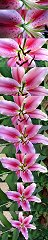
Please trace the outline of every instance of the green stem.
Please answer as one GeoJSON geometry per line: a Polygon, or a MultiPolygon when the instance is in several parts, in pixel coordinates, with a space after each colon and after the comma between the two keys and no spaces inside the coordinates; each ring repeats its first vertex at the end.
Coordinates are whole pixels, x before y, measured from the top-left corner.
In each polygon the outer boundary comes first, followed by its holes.
{"type": "Polygon", "coordinates": [[[10,143],[4,144],[3,142],[1,145],[0,143],[0,147],[4,146],[5,147],[9,145],[10,145],[10,143]]]}
{"type": "Polygon", "coordinates": [[[0,120],[2,120],[3,118],[3,120],[9,117],[6,117],[8,116],[4,117],[1,117],[0,120]]]}
{"type": "Polygon", "coordinates": [[[0,206],[1,207],[9,203],[7,202],[1,205],[0,206]]]}
{"type": "Polygon", "coordinates": [[[0,174],[0,176],[7,174],[10,174],[12,172],[4,172],[0,174]]]}
{"type": "Polygon", "coordinates": [[[9,232],[13,229],[12,228],[8,230],[6,230],[6,231],[1,233],[1,235],[7,232],[9,232]]]}

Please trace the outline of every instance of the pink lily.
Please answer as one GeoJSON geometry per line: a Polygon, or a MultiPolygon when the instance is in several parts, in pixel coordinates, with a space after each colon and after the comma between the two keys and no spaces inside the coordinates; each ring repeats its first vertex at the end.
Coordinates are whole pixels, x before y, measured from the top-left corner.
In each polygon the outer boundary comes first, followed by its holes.
{"type": "Polygon", "coordinates": [[[47,62],[48,58],[48,50],[44,48],[41,47],[46,43],[47,40],[43,38],[33,39],[35,38],[28,38],[26,39],[22,38],[20,39],[16,38],[16,41],[12,39],[6,39],[0,38],[0,56],[5,57],[7,57],[9,59],[7,63],[8,63],[8,66],[13,67],[19,65],[21,68],[21,64],[22,65],[26,67],[29,66],[27,67],[31,67],[35,66],[34,60],[46,60],[47,62]]]}
{"type": "Polygon", "coordinates": [[[22,122],[23,121],[26,125],[26,123],[29,124],[31,123],[31,118],[35,118],[38,119],[38,118],[43,120],[47,120],[48,119],[46,114],[40,110],[38,109],[36,109],[43,99],[45,97],[40,96],[42,97],[39,96],[39,100],[37,95],[36,97],[34,96],[30,96],[26,97],[26,98],[22,96],[17,96],[19,97],[14,97],[14,100],[17,104],[19,108],[20,106],[20,110],[18,111],[17,109],[17,115],[12,118],[12,122],[16,128],[16,123],[20,122],[18,121],[22,122]]]}
{"type": "MultiPolygon", "coordinates": [[[[43,96],[39,96],[39,99],[38,96],[30,96],[26,97],[26,98],[22,96],[20,96],[16,97],[18,96],[14,97],[14,99],[15,103],[10,101],[2,100],[0,102],[0,113],[8,116],[13,116],[13,117],[12,121],[14,125],[14,121],[18,123],[18,120],[22,122],[24,119],[26,123],[27,120],[27,124],[28,122],[27,118],[28,119],[30,118],[28,117],[32,118],[34,117],[38,119],[39,118],[43,120],[47,120],[47,115],[45,113],[38,109],[36,109],[43,99],[44,98],[43,96]]],[[[16,127],[16,124],[15,125],[16,127]]]]}
{"type": "Polygon", "coordinates": [[[31,211],[30,205],[29,202],[33,202],[31,201],[36,202],[40,203],[41,201],[41,199],[31,194],[35,191],[36,185],[37,184],[33,183],[27,187],[25,189],[22,183],[17,183],[17,189],[18,191],[17,192],[13,191],[8,191],[6,194],[8,198],[14,201],[17,201],[19,208],[21,206],[24,211],[31,211]]]}
{"type": "Polygon", "coordinates": [[[4,0],[0,0],[0,9],[15,9],[15,10],[20,8],[21,6],[22,8],[22,2],[18,0],[11,1],[13,0],[7,0],[9,1],[6,0],[2,1],[4,0]]]}
{"type": "Polygon", "coordinates": [[[31,215],[27,216],[29,217],[24,217],[22,212],[19,212],[19,221],[13,220],[11,220],[11,223],[13,227],[18,228],[19,232],[21,231],[22,235],[24,236],[26,240],[28,240],[28,230],[26,229],[30,229],[28,228],[35,230],[36,229],[35,225],[31,224],[30,225],[30,221],[31,221],[33,216],[31,215]]]}
{"type": "Polygon", "coordinates": [[[25,155],[23,154],[16,154],[16,159],[14,158],[8,158],[6,157],[0,158],[0,160],[4,168],[6,168],[12,171],[15,171],[19,179],[21,177],[23,182],[25,183],[28,182],[32,182],[34,179],[32,173],[34,171],[38,171],[44,173],[48,172],[47,171],[47,168],[38,163],[36,163],[36,160],[39,156],[39,154],[34,153],[30,153],[25,155]]]}
{"type": "Polygon", "coordinates": [[[16,67],[13,67],[12,70],[12,75],[13,79],[11,78],[0,77],[0,94],[16,95],[20,94],[21,95],[28,96],[29,94],[32,95],[39,96],[39,95],[43,96],[47,96],[48,94],[48,89],[44,88],[46,87],[39,86],[44,80],[45,77],[48,72],[48,67],[41,67],[43,68],[34,67],[34,68],[30,70],[25,74],[25,71],[23,67],[19,67],[20,66],[16,67]]]}
{"type": "Polygon", "coordinates": [[[41,134],[38,134],[39,129],[40,131],[41,125],[35,125],[31,124],[27,125],[28,124],[24,125],[22,121],[22,124],[18,124],[16,127],[18,131],[19,131],[21,135],[20,136],[20,141],[18,145],[17,141],[15,145],[16,147],[16,151],[18,151],[18,146],[20,150],[20,151],[24,153],[28,153],[26,152],[30,153],[28,152],[32,153],[32,145],[33,147],[32,142],[34,144],[38,143],[42,143],[43,144],[48,145],[48,138],[41,134]]]}
{"type": "Polygon", "coordinates": [[[48,18],[48,10],[44,10],[36,9],[37,8],[33,9],[35,8],[32,9],[27,11],[25,19],[25,27],[26,31],[28,31],[29,36],[33,36],[36,37],[40,36],[40,38],[42,34],[40,33],[43,32],[44,32],[45,26],[46,24],[47,26],[48,18]],[[29,23],[29,24],[26,23],[30,22],[29,23]]]}
{"type": "Polygon", "coordinates": [[[17,37],[19,33],[20,34],[22,31],[22,27],[21,29],[20,24],[22,24],[24,22],[20,14],[15,10],[8,10],[4,9],[6,10],[0,10],[0,37],[2,38],[6,37],[4,38],[8,37],[6,38],[10,37],[14,38],[13,39],[17,37]]]}
{"type": "Polygon", "coordinates": [[[3,139],[9,142],[14,143],[14,144],[16,148],[16,152],[20,151],[19,150],[19,148],[21,152],[25,153],[29,152],[27,153],[35,153],[35,151],[34,147],[32,143],[36,144],[37,143],[41,143],[47,145],[48,145],[48,138],[41,134],[38,134],[38,132],[41,127],[41,125],[32,125],[34,124],[24,125],[23,127],[23,122],[22,124],[18,124],[16,127],[16,129],[11,127],[6,127],[1,125],[0,128],[0,139],[3,139]]]}

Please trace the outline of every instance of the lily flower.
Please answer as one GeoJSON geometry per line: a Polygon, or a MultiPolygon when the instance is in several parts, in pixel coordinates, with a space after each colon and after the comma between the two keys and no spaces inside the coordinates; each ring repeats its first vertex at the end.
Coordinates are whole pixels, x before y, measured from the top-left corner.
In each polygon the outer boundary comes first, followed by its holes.
{"type": "Polygon", "coordinates": [[[33,182],[34,180],[34,178],[32,172],[37,171],[44,173],[48,172],[47,171],[47,168],[42,165],[38,163],[36,163],[36,161],[39,156],[39,154],[33,153],[29,153],[28,155],[28,153],[25,155],[21,153],[22,154],[16,154],[16,158],[10,158],[4,157],[0,158],[0,160],[4,168],[6,168],[12,171],[15,171],[19,180],[20,177],[24,183],[29,182],[33,182]]]}
{"type": "Polygon", "coordinates": [[[38,133],[38,132],[42,126],[40,125],[35,125],[31,124],[27,125],[28,124],[24,125],[23,123],[23,121],[21,125],[21,123],[16,126],[16,128],[20,133],[20,140],[18,145],[17,141],[15,144],[16,150],[18,153],[19,148],[21,152],[24,153],[30,153],[28,152],[32,153],[32,150],[34,150],[33,151],[35,154],[34,149],[31,148],[33,147],[33,144],[40,143],[47,145],[48,145],[48,138],[43,135],[38,133]]]}
{"type": "Polygon", "coordinates": [[[36,202],[40,203],[41,201],[42,200],[34,195],[31,194],[35,191],[36,185],[37,184],[33,183],[27,187],[25,189],[22,183],[17,183],[17,189],[18,191],[17,192],[13,191],[8,191],[6,194],[8,198],[14,201],[17,201],[19,208],[21,206],[23,211],[31,211],[30,205],[29,202],[33,202],[31,201],[36,202]]]}
{"type": "Polygon", "coordinates": [[[4,139],[6,141],[10,142],[14,144],[16,148],[16,152],[20,151],[19,150],[23,153],[35,153],[35,149],[33,145],[34,144],[39,143],[43,144],[48,145],[48,138],[41,134],[38,134],[38,132],[41,127],[41,125],[35,125],[31,124],[27,125],[23,125],[23,123],[21,124],[16,125],[16,128],[10,127],[6,127],[2,125],[0,127],[0,139],[4,139]]]}
{"type": "Polygon", "coordinates": [[[19,232],[21,231],[22,234],[26,240],[28,240],[28,230],[26,229],[30,229],[28,228],[35,230],[36,229],[35,225],[31,224],[30,225],[30,221],[31,221],[33,216],[31,215],[27,216],[29,217],[24,217],[22,212],[19,212],[19,220],[18,221],[14,220],[11,220],[11,225],[16,228],[18,228],[19,232]]]}
{"type": "Polygon", "coordinates": [[[25,98],[26,97],[20,96],[16,96],[15,98],[14,96],[14,101],[16,102],[13,102],[5,100],[0,100],[0,113],[5,115],[10,116],[12,117],[13,115],[12,121],[14,125],[15,122],[15,127],[17,122],[18,124],[18,121],[23,122],[21,121],[25,121],[25,123],[27,122],[28,124],[28,119],[31,118],[38,118],[36,119],[40,118],[42,120],[46,120],[48,119],[46,114],[40,110],[39,109],[35,109],[37,108],[40,103],[41,105],[41,103],[44,98],[43,96],[39,96],[39,99],[38,96],[29,96],[25,98]]]}
{"type": "Polygon", "coordinates": [[[39,86],[44,80],[44,79],[48,73],[48,67],[44,67],[40,68],[41,67],[37,67],[30,69],[26,74],[24,68],[22,67],[17,66],[19,67],[13,67],[11,71],[12,71],[12,78],[8,78],[1,76],[0,79],[0,94],[14,95],[12,96],[17,95],[17,96],[20,95],[28,96],[30,95],[41,96],[39,95],[44,96],[48,96],[48,89],[44,88],[46,87],[40,86],[39,86]]]}
{"type": "MultiPolygon", "coordinates": [[[[22,66],[30,68],[30,67],[34,67],[35,65],[35,60],[44,60],[48,61],[48,50],[44,48],[41,47],[48,41],[44,38],[37,38],[39,39],[35,38],[36,39],[32,38],[28,37],[30,38],[25,39],[27,38],[16,38],[16,41],[12,39],[8,38],[10,39],[5,38],[7,39],[3,38],[0,38],[0,56],[4,58],[8,58],[8,59],[7,63],[9,67],[20,66],[20,67],[22,66]]],[[[9,35],[10,37],[10,34],[9,35]]]]}

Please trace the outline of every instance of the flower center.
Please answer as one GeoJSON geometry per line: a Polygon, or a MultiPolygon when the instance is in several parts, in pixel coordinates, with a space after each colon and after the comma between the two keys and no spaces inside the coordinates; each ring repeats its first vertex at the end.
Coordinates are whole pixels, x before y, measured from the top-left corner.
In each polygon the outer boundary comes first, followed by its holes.
{"type": "Polygon", "coordinates": [[[21,166],[21,170],[25,171],[25,170],[27,166],[26,167],[26,163],[23,164],[22,162],[21,166]]]}
{"type": "Polygon", "coordinates": [[[24,227],[24,223],[21,223],[21,227],[23,228],[24,227]]]}
{"type": "Polygon", "coordinates": [[[17,52],[17,59],[16,63],[20,66],[21,66],[27,63],[29,67],[31,64],[32,58],[30,56],[30,62],[29,63],[28,62],[28,54],[30,53],[31,49],[27,50],[25,45],[26,41],[26,39],[25,37],[23,44],[23,46],[19,45],[19,50],[17,52]]]}

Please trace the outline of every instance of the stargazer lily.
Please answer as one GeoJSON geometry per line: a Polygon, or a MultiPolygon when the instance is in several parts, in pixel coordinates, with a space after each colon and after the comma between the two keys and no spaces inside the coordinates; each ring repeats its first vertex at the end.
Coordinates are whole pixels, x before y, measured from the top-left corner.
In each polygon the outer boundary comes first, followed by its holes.
{"type": "Polygon", "coordinates": [[[44,48],[41,47],[46,43],[47,43],[47,39],[43,38],[37,38],[39,39],[35,38],[36,39],[32,38],[28,37],[30,38],[16,38],[16,42],[14,39],[6,38],[7,39],[0,38],[0,56],[4,58],[8,58],[8,59],[7,63],[9,67],[20,66],[20,67],[22,66],[30,68],[30,67],[34,67],[35,65],[35,60],[44,60],[48,61],[48,50],[44,48]]]}
{"type": "Polygon", "coordinates": [[[39,143],[43,144],[48,145],[48,138],[43,135],[38,133],[39,129],[40,131],[41,125],[35,125],[31,124],[27,125],[23,125],[23,123],[21,124],[16,125],[16,128],[10,127],[6,127],[2,125],[0,127],[0,139],[4,139],[5,141],[10,142],[14,144],[16,148],[16,152],[20,151],[19,150],[23,153],[35,153],[35,149],[33,145],[34,144],[39,143]]]}
{"type": "Polygon", "coordinates": [[[23,212],[19,212],[19,220],[18,221],[14,220],[12,220],[10,221],[12,226],[16,228],[18,228],[19,232],[21,231],[22,234],[26,240],[28,240],[28,229],[32,229],[35,230],[36,229],[35,225],[31,224],[30,223],[32,219],[33,216],[31,215],[27,216],[29,217],[23,216],[23,212]]]}
{"type": "MultiPolygon", "coordinates": [[[[38,96],[30,96],[26,97],[26,98],[22,96],[21,96],[16,97],[18,96],[14,97],[14,101],[16,102],[13,102],[5,100],[0,100],[0,113],[5,115],[13,117],[12,116],[14,117],[12,119],[13,125],[15,121],[15,127],[17,122],[18,125],[18,121],[22,122],[23,120],[26,124],[26,121],[28,124],[28,119],[33,118],[38,118],[36,119],[40,118],[42,120],[46,120],[48,119],[46,114],[40,110],[38,109],[37,108],[40,103],[41,105],[41,103],[44,98],[43,96],[39,96],[39,99],[38,96]]],[[[30,124],[30,121],[29,122],[30,124]]]]}
{"type": "Polygon", "coordinates": [[[34,180],[34,178],[32,172],[37,171],[44,173],[48,172],[47,171],[47,168],[45,166],[38,163],[36,161],[39,156],[39,154],[33,153],[29,153],[28,155],[28,152],[25,156],[22,152],[21,154],[16,154],[16,158],[12,158],[4,157],[0,158],[0,160],[4,168],[6,168],[12,171],[15,171],[18,178],[18,179],[21,178],[24,183],[29,182],[33,182],[34,180]]]}
{"type": "Polygon", "coordinates": [[[48,67],[37,67],[33,68],[26,73],[25,74],[25,69],[23,67],[19,67],[20,66],[16,67],[13,67],[11,71],[12,73],[12,78],[7,78],[3,76],[0,77],[0,94],[12,95],[19,96],[17,95],[30,96],[28,95],[33,96],[31,95],[36,96],[48,96],[48,89],[44,88],[46,87],[40,86],[39,86],[44,80],[46,76],[48,73],[48,67]]]}
{"type": "Polygon", "coordinates": [[[34,195],[32,195],[35,190],[36,186],[36,185],[37,184],[33,183],[27,187],[25,189],[24,186],[22,183],[17,183],[17,189],[18,191],[17,192],[13,191],[8,191],[6,194],[8,198],[12,200],[17,202],[19,207],[21,206],[23,211],[31,211],[29,202],[36,202],[40,203],[41,201],[42,200],[34,195]]]}

